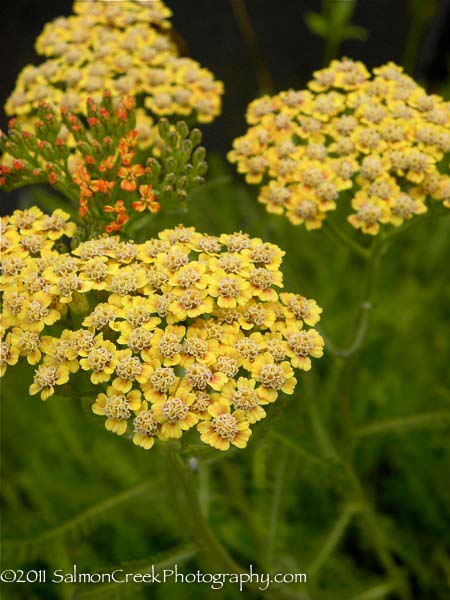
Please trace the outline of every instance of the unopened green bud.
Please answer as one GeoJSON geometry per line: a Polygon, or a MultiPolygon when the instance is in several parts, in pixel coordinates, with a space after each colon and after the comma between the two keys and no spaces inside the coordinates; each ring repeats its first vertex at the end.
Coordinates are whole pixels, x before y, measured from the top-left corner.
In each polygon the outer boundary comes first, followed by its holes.
{"type": "Polygon", "coordinates": [[[171,172],[167,174],[166,173],[163,184],[164,186],[168,185],[172,186],[175,182],[176,178],[175,173],[171,172]]]}
{"type": "Polygon", "coordinates": [[[202,162],[197,165],[197,174],[201,176],[206,174],[208,170],[208,166],[206,162],[202,162]]]}
{"type": "Polygon", "coordinates": [[[170,125],[168,120],[162,117],[159,121],[158,126],[159,134],[161,138],[165,140],[166,139],[169,132],[170,125]]]}
{"type": "Polygon", "coordinates": [[[190,135],[190,139],[194,147],[199,145],[201,142],[202,138],[202,134],[200,130],[196,128],[191,131],[190,135]]]}
{"type": "Polygon", "coordinates": [[[184,189],[187,187],[188,183],[188,178],[185,176],[181,176],[183,177],[179,177],[177,181],[177,188],[180,189],[184,189]]]}
{"type": "Polygon", "coordinates": [[[180,158],[183,163],[186,163],[189,159],[191,155],[192,151],[192,142],[189,140],[184,140],[181,145],[180,158]]]}
{"type": "Polygon", "coordinates": [[[200,162],[204,161],[204,160],[206,156],[206,151],[204,147],[200,146],[200,147],[196,148],[192,156],[192,164],[193,164],[195,168],[200,162]]]}
{"type": "Polygon", "coordinates": [[[167,135],[166,139],[168,144],[173,148],[174,148],[177,146],[179,139],[179,138],[176,132],[174,131],[170,131],[167,135]]]}
{"type": "Polygon", "coordinates": [[[168,171],[176,171],[178,166],[178,162],[174,157],[170,156],[166,159],[166,165],[165,165],[168,171]]]}
{"type": "Polygon", "coordinates": [[[176,129],[178,132],[181,138],[184,139],[188,136],[189,132],[189,129],[187,125],[184,121],[178,121],[176,125],[176,129]]]}
{"type": "Polygon", "coordinates": [[[161,170],[161,166],[158,160],[152,157],[151,157],[147,159],[146,164],[147,166],[151,168],[151,174],[157,177],[159,174],[161,170]]]}

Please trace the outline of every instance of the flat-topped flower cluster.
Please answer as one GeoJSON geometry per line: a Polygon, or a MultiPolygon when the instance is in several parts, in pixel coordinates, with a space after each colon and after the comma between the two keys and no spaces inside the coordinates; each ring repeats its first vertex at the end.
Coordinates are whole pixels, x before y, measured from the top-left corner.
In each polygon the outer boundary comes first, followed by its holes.
{"type": "Polygon", "coordinates": [[[450,179],[448,173],[448,156],[450,149],[450,105],[437,95],[430,95],[393,62],[374,69],[372,76],[361,62],[343,59],[332,61],[329,67],[316,72],[307,89],[300,91],[288,90],[271,97],[266,95],[252,102],[248,107],[247,120],[250,127],[245,135],[235,140],[229,158],[245,176],[247,182],[260,186],[259,199],[270,213],[283,214],[294,224],[304,223],[307,229],[320,228],[327,215],[344,204],[344,209],[352,226],[367,234],[376,235],[382,225],[399,226],[416,215],[427,211],[426,199],[442,202],[450,208],[450,179]]]}
{"type": "Polygon", "coordinates": [[[233,445],[244,448],[251,434],[250,425],[266,417],[266,407],[282,393],[293,394],[296,383],[293,369],[310,370],[312,357],[323,356],[323,339],[313,327],[319,321],[321,310],[315,301],[296,294],[280,292],[284,282],[280,268],[284,252],[275,245],[240,233],[211,236],[181,226],[159,232],[158,237],[140,244],[105,236],[83,242],[71,252],[61,249],[62,236],[71,237],[76,229],[61,209],[48,216],[35,207],[2,219],[2,326],[1,371],[23,359],[36,367],[30,394],[40,394],[44,400],[54,394],[56,386],[66,384],[75,373],[85,371],[97,395],[92,411],[105,417],[106,428],[118,434],[130,433],[134,443],[149,449],[157,438],[161,441],[180,438],[184,432],[196,427],[203,442],[224,451],[233,445]],[[81,327],[64,327],[76,315],[81,327]]]}
{"type": "Polygon", "coordinates": [[[32,123],[36,109],[43,100],[55,106],[64,106],[74,113],[84,114],[87,96],[100,101],[103,91],[108,88],[114,96],[130,95],[139,99],[137,127],[142,143],[153,138],[152,127],[153,121],[150,115],[190,117],[200,123],[209,123],[220,113],[223,84],[215,80],[212,74],[192,59],[179,56],[170,21],[171,12],[161,0],[144,1],[132,0],[117,2],[89,2],[76,0],[73,9],[75,14],[68,17],[61,17],[46,25],[36,44],[36,51],[47,59],[38,66],[27,65],[18,77],[15,88],[4,107],[8,115],[17,116],[24,122],[32,123]]]}

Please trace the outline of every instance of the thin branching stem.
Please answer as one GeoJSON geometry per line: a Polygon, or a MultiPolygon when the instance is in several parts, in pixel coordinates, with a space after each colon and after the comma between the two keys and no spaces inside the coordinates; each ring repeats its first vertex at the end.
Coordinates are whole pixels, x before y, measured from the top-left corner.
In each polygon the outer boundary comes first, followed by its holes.
{"type": "Polygon", "coordinates": [[[243,572],[242,568],[236,563],[213,532],[202,510],[194,483],[192,474],[188,466],[180,456],[177,448],[169,448],[167,451],[168,462],[172,471],[181,487],[182,496],[188,510],[191,520],[191,527],[193,536],[193,540],[203,554],[206,560],[214,563],[228,573],[239,573],[243,572]]]}
{"type": "Polygon", "coordinates": [[[220,466],[226,485],[230,500],[235,508],[237,509],[243,518],[253,538],[259,549],[264,548],[264,539],[259,527],[255,519],[254,511],[252,511],[252,507],[242,488],[241,480],[237,474],[235,466],[228,461],[223,461],[220,466]]]}
{"type": "Polygon", "coordinates": [[[396,583],[388,581],[387,582],[373,587],[358,595],[351,598],[351,600],[375,600],[387,598],[391,598],[393,593],[395,593],[396,589],[396,583]]]}
{"type": "Polygon", "coordinates": [[[369,436],[390,433],[398,433],[410,429],[423,429],[437,427],[448,427],[450,423],[450,411],[435,411],[430,413],[423,413],[385,420],[370,424],[356,429],[355,433],[357,437],[361,438],[369,436]]]}
{"type": "MultiPolygon", "coordinates": [[[[384,533],[378,514],[365,493],[362,482],[356,472],[350,459],[345,458],[339,454],[318,411],[316,411],[314,417],[313,427],[316,433],[320,431],[318,442],[319,446],[323,447],[325,439],[327,453],[332,452],[334,457],[343,468],[351,487],[354,505],[360,507],[359,511],[366,531],[380,563],[386,571],[390,581],[395,582],[397,591],[401,600],[410,600],[411,597],[401,572],[398,568],[393,558],[389,543],[384,533]]],[[[321,567],[324,561],[321,557],[320,565],[321,567]]],[[[325,558],[329,557],[329,553],[325,558]]]]}
{"type": "Polygon", "coordinates": [[[305,392],[305,398],[308,412],[316,439],[321,453],[324,457],[332,460],[339,461],[340,459],[323,420],[318,409],[314,392],[310,378],[306,377],[304,380],[305,392]]]}
{"type": "MultiPolygon", "coordinates": [[[[192,540],[198,549],[205,563],[213,565],[224,573],[242,574],[246,572],[233,558],[215,534],[202,510],[192,473],[186,463],[179,454],[179,448],[173,446],[165,449],[171,471],[180,487],[182,500],[185,504],[186,512],[189,516],[192,540]]],[[[290,591],[286,586],[279,585],[276,595],[267,590],[267,597],[273,599],[281,597],[303,600],[308,600],[307,596],[290,591]]],[[[246,588],[250,594],[259,597],[261,591],[255,582],[249,582],[246,588]]]]}
{"type": "MultiPolygon", "coordinates": [[[[339,391],[340,409],[343,441],[342,450],[337,448],[318,409],[314,392],[306,387],[309,414],[319,447],[324,455],[334,459],[341,464],[347,476],[354,502],[361,507],[360,513],[363,524],[379,561],[385,570],[389,580],[395,584],[396,591],[402,600],[410,600],[410,595],[407,584],[396,564],[392,554],[389,542],[384,532],[379,516],[366,494],[362,483],[354,467],[352,458],[354,443],[356,435],[352,421],[347,392],[343,387],[344,376],[349,360],[361,347],[367,332],[370,313],[372,309],[376,274],[380,256],[386,245],[386,240],[380,237],[375,239],[371,246],[365,268],[362,296],[362,301],[358,310],[355,333],[349,346],[345,349],[341,350],[334,348],[334,353],[338,362],[336,369],[336,387],[339,391]]],[[[338,534],[343,524],[338,521],[336,525],[338,534]]],[[[324,561],[321,557],[319,567],[324,561]]]]}
{"type": "Polygon", "coordinates": [[[269,533],[267,547],[267,563],[269,567],[273,567],[276,550],[278,537],[279,533],[279,526],[283,491],[288,464],[289,450],[285,448],[279,460],[277,468],[277,473],[275,478],[271,509],[269,533]]]}
{"type": "Polygon", "coordinates": [[[149,493],[155,485],[147,481],[131,487],[93,505],[84,511],[55,527],[47,530],[33,538],[28,538],[20,540],[3,540],[4,549],[26,546],[35,546],[43,544],[47,544],[64,536],[83,528],[85,524],[96,520],[107,511],[112,509],[144,493],[149,493]]]}
{"type": "MultiPolygon", "coordinates": [[[[157,572],[174,565],[179,565],[188,561],[195,557],[199,550],[193,545],[189,545],[184,547],[178,548],[162,557],[157,557],[153,556],[149,559],[144,561],[133,561],[120,564],[115,566],[107,571],[113,572],[117,569],[127,573],[145,573],[153,569],[157,572]]],[[[102,598],[107,600],[118,597],[122,597],[118,591],[127,586],[120,582],[112,582],[99,585],[78,585],[73,594],[70,598],[83,599],[81,600],[102,598]]],[[[132,582],[133,590],[139,588],[140,584],[132,582]]]]}
{"type": "Polygon", "coordinates": [[[320,550],[317,555],[311,563],[307,571],[310,578],[317,578],[318,572],[333,553],[337,547],[345,533],[353,517],[359,508],[355,505],[346,505],[324,542],[320,550]]]}
{"type": "Polygon", "coordinates": [[[234,17],[247,47],[256,71],[256,76],[259,88],[262,93],[275,94],[275,87],[273,79],[269,69],[267,65],[262,51],[246,5],[245,0],[231,0],[231,5],[234,17]]]}
{"type": "Polygon", "coordinates": [[[361,258],[367,260],[370,256],[369,250],[348,236],[329,219],[325,219],[323,226],[324,231],[328,233],[340,243],[347,247],[351,250],[361,258]]]}
{"type": "Polygon", "coordinates": [[[362,345],[368,329],[370,314],[373,308],[373,299],[375,287],[375,280],[380,256],[386,245],[385,240],[376,239],[372,244],[366,264],[363,287],[362,300],[358,309],[358,314],[356,318],[357,325],[354,333],[353,338],[348,347],[344,348],[339,348],[332,343],[330,341],[326,335],[325,336],[329,353],[336,358],[342,358],[346,359],[356,353],[362,345]]]}

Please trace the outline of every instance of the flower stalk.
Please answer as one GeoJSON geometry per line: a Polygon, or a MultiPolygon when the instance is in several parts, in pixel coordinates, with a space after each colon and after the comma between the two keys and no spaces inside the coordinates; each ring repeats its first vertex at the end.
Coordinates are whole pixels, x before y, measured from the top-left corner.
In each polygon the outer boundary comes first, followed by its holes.
{"type": "Polygon", "coordinates": [[[324,224],[324,231],[328,233],[340,243],[347,247],[361,258],[367,260],[371,257],[368,249],[364,247],[354,240],[347,235],[329,219],[324,224]]]}
{"type": "Polygon", "coordinates": [[[186,509],[185,514],[189,515],[191,519],[190,526],[192,538],[202,555],[205,562],[228,573],[243,573],[242,569],[233,559],[212,530],[207,519],[203,513],[193,479],[193,475],[185,461],[180,457],[178,447],[170,445],[165,454],[170,471],[180,484],[182,494],[180,496],[186,509]]]}
{"type": "MultiPolygon", "coordinates": [[[[344,468],[351,491],[351,506],[357,507],[364,526],[379,561],[385,570],[389,580],[394,586],[401,600],[409,600],[411,597],[408,585],[396,563],[391,551],[389,541],[384,532],[378,513],[366,494],[363,484],[353,464],[353,451],[358,434],[353,425],[346,378],[347,369],[350,360],[361,348],[367,333],[374,297],[376,276],[380,257],[386,246],[385,240],[380,235],[372,244],[365,266],[363,292],[354,334],[350,345],[344,349],[333,348],[333,355],[335,366],[333,379],[340,403],[341,431],[341,445],[337,447],[314,400],[314,394],[311,389],[307,395],[309,414],[319,447],[324,455],[338,462],[344,468]]],[[[329,554],[328,543],[337,543],[350,521],[350,515],[344,515],[338,522],[327,543],[313,563],[315,569],[321,566],[329,554]]]]}

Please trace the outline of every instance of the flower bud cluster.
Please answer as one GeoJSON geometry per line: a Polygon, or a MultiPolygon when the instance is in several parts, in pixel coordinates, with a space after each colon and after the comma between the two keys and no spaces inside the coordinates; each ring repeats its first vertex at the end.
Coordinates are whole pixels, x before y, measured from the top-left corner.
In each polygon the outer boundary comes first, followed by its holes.
{"type": "Polygon", "coordinates": [[[107,233],[116,232],[140,218],[143,211],[157,212],[161,209],[185,204],[190,190],[203,181],[207,168],[204,148],[199,146],[201,134],[198,129],[189,130],[184,121],[172,126],[164,117],[159,121],[158,136],[153,147],[142,151],[138,147],[138,134],[135,128],[136,118],[133,100],[130,96],[114,103],[110,93],[106,92],[100,105],[88,98],[86,122],[64,108],[57,112],[47,103],[40,103],[33,134],[23,128],[17,119],[11,119],[8,135],[1,133],[0,148],[5,152],[0,167],[0,186],[10,189],[37,183],[49,183],[77,205],[82,224],[103,228],[107,233]],[[62,127],[73,138],[76,151],[75,155],[61,135],[62,127]]]}

